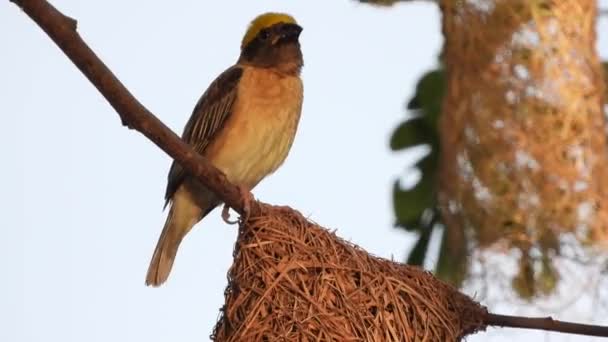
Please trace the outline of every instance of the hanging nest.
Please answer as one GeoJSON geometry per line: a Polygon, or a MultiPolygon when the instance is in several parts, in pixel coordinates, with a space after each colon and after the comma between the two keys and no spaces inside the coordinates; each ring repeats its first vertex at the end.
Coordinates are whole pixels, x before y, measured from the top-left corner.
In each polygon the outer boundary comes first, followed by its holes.
{"type": "Polygon", "coordinates": [[[439,199],[444,220],[449,230],[470,232],[478,247],[501,246],[507,249],[516,248],[520,257],[518,276],[513,279],[514,288],[525,297],[530,297],[545,285],[544,293],[552,292],[559,278],[551,259],[560,254],[565,241],[575,241],[584,246],[605,246],[608,241],[608,166],[605,123],[602,105],[603,87],[602,71],[595,47],[596,0],[533,1],[527,0],[466,1],[443,0],[442,4],[447,74],[447,90],[441,124],[442,152],[439,199]]]}
{"type": "Polygon", "coordinates": [[[458,341],[464,336],[484,328],[483,320],[487,313],[486,309],[448,285],[436,279],[429,273],[418,268],[372,256],[358,247],[341,239],[331,232],[307,220],[298,213],[289,209],[263,205],[260,213],[241,225],[234,253],[234,261],[229,273],[224,306],[212,337],[216,341],[458,341]]]}

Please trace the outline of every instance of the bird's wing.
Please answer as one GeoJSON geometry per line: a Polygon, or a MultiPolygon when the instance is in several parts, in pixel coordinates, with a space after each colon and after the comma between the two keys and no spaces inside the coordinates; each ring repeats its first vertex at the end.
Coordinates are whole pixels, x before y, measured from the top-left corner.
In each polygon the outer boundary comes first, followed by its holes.
{"type": "MultiPolygon", "coordinates": [[[[182,135],[182,139],[193,147],[196,152],[202,155],[209,143],[213,140],[215,135],[221,128],[231,114],[237,94],[237,86],[243,72],[242,68],[237,66],[233,66],[222,73],[213,81],[197,103],[190,118],[185,127],[182,135]]],[[[181,166],[173,160],[168,177],[168,182],[165,197],[166,205],[185,178],[186,174],[181,166]]]]}

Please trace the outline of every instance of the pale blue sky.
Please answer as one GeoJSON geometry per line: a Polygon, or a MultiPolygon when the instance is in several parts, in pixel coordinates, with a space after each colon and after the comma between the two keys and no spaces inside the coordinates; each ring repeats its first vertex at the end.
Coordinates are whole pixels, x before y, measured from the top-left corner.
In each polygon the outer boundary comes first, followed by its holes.
{"type": "MultiPolygon", "coordinates": [[[[0,269],[4,273],[0,287],[0,341],[204,341],[210,334],[221,306],[236,233],[235,227],[223,224],[217,210],[193,231],[182,245],[168,284],[158,289],[144,287],[145,272],[166,215],[161,210],[170,158],[141,135],[123,128],[112,108],[38,27],[13,5],[5,1],[0,7],[0,110],[2,117],[0,127],[0,179],[2,218],[0,233],[0,269]]],[[[435,5],[425,2],[405,4],[382,10],[350,1],[250,1],[52,1],[62,11],[78,20],[81,35],[142,103],[179,134],[199,96],[212,79],[237,59],[240,39],[249,21],[256,15],[269,10],[293,13],[304,28],[301,38],[304,55],[305,102],[299,132],[287,163],[254,191],[256,196],[269,203],[290,205],[375,255],[402,260],[412,239],[404,231],[392,228],[391,185],[407,164],[407,156],[390,153],[387,139],[394,126],[404,117],[403,104],[421,73],[434,66],[441,42],[439,12],[435,5]]],[[[536,340],[547,335],[536,332],[517,333],[501,330],[472,338],[468,341],[508,341],[515,337],[536,340]]],[[[607,24],[603,21],[600,35],[602,56],[608,57],[607,24]]],[[[591,341],[559,336],[551,341],[591,341]]]]}

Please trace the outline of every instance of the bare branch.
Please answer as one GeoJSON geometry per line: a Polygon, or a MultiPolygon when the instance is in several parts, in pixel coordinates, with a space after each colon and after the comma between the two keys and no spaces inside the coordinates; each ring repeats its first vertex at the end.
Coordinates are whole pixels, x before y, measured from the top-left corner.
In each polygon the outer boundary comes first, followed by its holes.
{"type": "Polygon", "coordinates": [[[604,326],[581,324],[561,321],[548,317],[538,318],[504,315],[488,313],[484,322],[489,326],[520,328],[550,331],[582,335],[604,337],[608,337],[608,326],[604,326]]]}
{"type": "MultiPolygon", "coordinates": [[[[77,32],[77,23],[74,19],[67,17],[45,0],[9,0],[17,5],[33,20],[38,24],[101,93],[120,116],[123,125],[138,131],[144,135],[184,167],[190,174],[194,176],[215,193],[228,205],[239,213],[243,213],[243,204],[237,187],[230,183],[222,172],[217,169],[205,158],[198,154],[138,101],[86,44],[77,32]]],[[[252,210],[256,210],[254,203],[252,210]]]]}

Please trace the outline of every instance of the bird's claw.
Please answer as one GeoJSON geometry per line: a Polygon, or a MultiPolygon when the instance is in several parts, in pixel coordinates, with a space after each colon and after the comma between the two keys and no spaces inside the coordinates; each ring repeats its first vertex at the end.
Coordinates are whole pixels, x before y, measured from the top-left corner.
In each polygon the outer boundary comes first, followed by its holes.
{"type": "Polygon", "coordinates": [[[230,214],[229,209],[230,209],[228,205],[224,204],[221,216],[224,221],[225,222],[232,225],[238,223],[238,220],[230,220],[230,214]]]}
{"type": "Polygon", "coordinates": [[[255,200],[253,196],[249,190],[244,187],[240,186],[237,186],[240,194],[240,198],[243,204],[243,212],[240,218],[242,222],[246,222],[249,218],[249,217],[251,210],[251,203],[255,200]]]}
{"type": "MultiPolygon", "coordinates": [[[[243,213],[241,214],[240,221],[244,222],[248,220],[251,210],[251,202],[255,200],[252,194],[246,188],[241,186],[237,186],[240,196],[240,198],[243,204],[243,213]]],[[[224,221],[229,224],[235,224],[239,223],[239,220],[230,220],[230,214],[229,209],[230,209],[228,205],[224,204],[221,216],[224,221]]]]}

